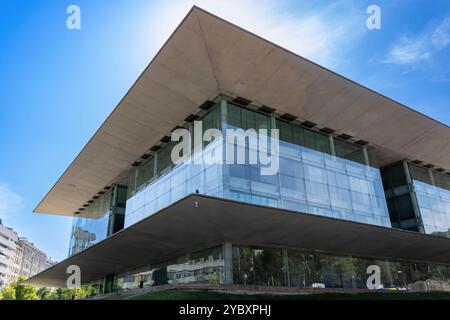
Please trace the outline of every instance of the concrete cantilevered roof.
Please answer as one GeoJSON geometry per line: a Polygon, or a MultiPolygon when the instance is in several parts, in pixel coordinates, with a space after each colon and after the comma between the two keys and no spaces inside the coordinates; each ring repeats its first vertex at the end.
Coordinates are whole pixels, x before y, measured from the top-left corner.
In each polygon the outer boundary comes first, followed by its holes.
{"type": "Polygon", "coordinates": [[[178,255],[204,249],[227,242],[243,245],[262,246],[278,246],[316,250],[338,254],[385,259],[440,263],[450,263],[450,239],[401,230],[364,224],[280,209],[249,204],[199,195],[191,195],[176,203],[115,234],[109,238],[89,248],[30,278],[27,282],[40,286],[65,286],[67,275],[66,270],[69,265],[79,265],[83,284],[98,280],[108,274],[118,274],[151,264],[174,258],[178,255]]]}
{"type": "Polygon", "coordinates": [[[114,183],[124,183],[129,166],[192,113],[196,113],[202,103],[221,94],[244,97],[258,105],[265,105],[275,109],[280,113],[286,113],[358,138],[376,145],[381,166],[406,158],[417,160],[450,170],[450,131],[449,127],[307,60],[291,52],[198,8],[194,6],[185,18],[104,123],[37,207],[34,212],[70,215],[103,188],[114,183]]]}

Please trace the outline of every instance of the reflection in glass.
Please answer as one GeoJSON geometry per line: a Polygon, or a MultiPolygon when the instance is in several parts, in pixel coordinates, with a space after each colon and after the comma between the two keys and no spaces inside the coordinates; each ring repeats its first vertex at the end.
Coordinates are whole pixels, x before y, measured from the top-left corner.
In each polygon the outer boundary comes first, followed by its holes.
{"type": "MultiPolygon", "coordinates": [[[[202,115],[199,120],[204,121],[203,130],[215,126],[221,130],[241,128],[246,129],[271,129],[273,123],[280,131],[280,168],[276,175],[261,175],[260,164],[219,164],[210,166],[184,163],[176,167],[170,164],[170,154],[172,142],[165,146],[153,157],[130,174],[129,197],[127,204],[125,225],[128,226],[190,194],[197,193],[222,197],[239,201],[343,219],[391,227],[379,170],[365,163],[364,149],[342,140],[335,140],[336,155],[333,155],[329,136],[279,119],[274,120],[271,116],[227,102],[226,107],[218,104],[202,115]],[[157,172],[151,171],[154,165],[157,172]]],[[[192,156],[193,159],[200,158],[220,144],[220,140],[203,147],[202,151],[192,156]]],[[[247,143],[245,152],[248,159],[249,147],[247,143]]]]}
{"type": "Polygon", "coordinates": [[[116,284],[118,288],[123,290],[141,288],[167,284],[188,283],[211,284],[223,284],[224,276],[224,268],[223,247],[219,246],[213,248],[189,254],[182,255],[171,261],[147,266],[116,276],[116,284]]]}
{"type": "Polygon", "coordinates": [[[450,266],[423,263],[403,262],[337,255],[298,249],[282,249],[256,248],[240,246],[233,246],[233,275],[235,284],[240,284],[270,286],[286,286],[304,288],[320,287],[325,288],[354,288],[367,289],[367,267],[374,265],[380,267],[381,287],[386,289],[391,288],[406,290],[419,290],[423,291],[434,290],[450,291],[450,266]]]}
{"type": "Polygon", "coordinates": [[[124,221],[126,197],[127,191],[125,187],[118,186],[114,186],[109,190],[105,191],[102,195],[98,196],[86,209],[82,211],[82,216],[74,218],[73,223],[70,243],[69,248],[69,256],[73,255],[106,238],[122,229],[124,225],[124,221]]]}
{"type": "Polygon", "coordinates": [[[367,267],[375,265],[380,268],[381,288],[398,290],[441,291],[450,291],[450,266],[424,263],[374,259],[344,255],[337,255],[303,249],[255,247],[232,245],[231,261],[225,260],[223,253],[224,247],[220,246],[198,252],[181,255],[172,260],[146,266],[118,275],[115,279],[115,288],[120,289],[133,289],[166,284],[188,283],[207,284],[224,284],[225,272],[231,272],[234,285],[254,285],[270,287],[325,288],[342,288],[367,289],[367,267]],[[232,269],[225,269],[225,265],[232,266],[232,269]]]}

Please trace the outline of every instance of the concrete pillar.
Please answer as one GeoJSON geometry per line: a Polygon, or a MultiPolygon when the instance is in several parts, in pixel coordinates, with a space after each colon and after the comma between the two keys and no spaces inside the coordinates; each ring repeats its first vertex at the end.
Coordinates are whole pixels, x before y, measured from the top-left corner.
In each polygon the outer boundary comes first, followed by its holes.
{"type": "MultiPolygon", "coordinates": [[[[275,113],[272,113],[270,116],[271,125],[271,129],[278,129],[276,123],[276,117],[275,113]]],[[[269,134],[270,136],[270,132],[269,130],[269,134]]]]}
{"type": "Polygon", "coordinates": [[[367,166],[370,166],[370,161],[368,151],[366,145],[365,147],[364,145],[363,150],[364,161],[367,166]]]}
{"type": "Polygon", "coordinates": [[[220,106],[221,110],[220,115],[221,113],[221,117],[222,133],[224,137],[225,135],[225,131],[223,127],[223,124],[226,123],[227,119],[227,105],[228,103],[226,99],[224,97],[220,102],[220,106]]]}
{"type": "Polygon", "coordinates": [[[285,281],[287,286],[290,287],[291,287],[290,278],[289,261],[288,256],[288,252],[287,248],[283,248],[283,257],[284,271],[285,281]]]}
{"type": "Polygon", "coordinates": [[[433,169],[428,169],[428,171],[430,178],[431,183],[433,186],[437,186],[436,185],[434,177],[432,170],[433,169]]]}
{"type": "Polygon", "coordinates": [[[113,292],[114,286],[115,275],[113,274],[109,274],[105,276],[104,280],[103,293],[105,294],[113,292]]]}
{"type": "Polygon", "coordinates": [[[336,156],[336,151],[335,147],[334,140],[333,136],[329,135],[329,141],[331,154],[332,156],[336,156]]]}
{"type": "Polygon", "coordinates": [[[232,244],[230,243],[224,243],[223,247],[224,257],[224,284],[233,284],[233,259],[232,244]]]}

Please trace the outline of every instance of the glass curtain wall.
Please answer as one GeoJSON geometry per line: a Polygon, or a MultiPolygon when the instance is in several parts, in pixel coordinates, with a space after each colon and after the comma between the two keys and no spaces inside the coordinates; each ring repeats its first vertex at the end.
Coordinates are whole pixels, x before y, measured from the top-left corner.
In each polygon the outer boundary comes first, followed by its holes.
{"type": "Polygon", "coordinates": [[[428,168],[418,166],[413,164],[409,164],[410,172],[413,186],[425,233],[450,238],[450,176],[428,168]]]}
{"type": "Polygon", "coordinates": [[[387,289],[391,288],[403,290],[434,291],[450,291],[450,266],[446,265],[378,259],[345,255],[338,255],[310,250],[287,248],[253,247],[236,245],[232,245],[232,256],[224,256],[224,245],[192,253],[180,255],[171,260],[149,265],[118,275],[114,279],[115,290],[123,290],[178,283],[215,284],[223,284],[226,276],[231,276],[235,285],[253,285],[273,287],[314,288],[334,288],[367,289],[368,267],[375,265],[380,268],[380,278],[382,288],[387,289]],[[228,270],[225,265],[231,266],[228,270]]]}
{"type": "Polygon", "coordinates": [[[126,187],[114,186],[111,189],[106,191],[91,203],[87,208],[82,211],[82,216],[74,218],[69,249],[69,257],[104,239],[123,228],[125,211],[126,197],[126,187]]]}
{"type": "MultiPolygon", "coordinates": [[[[174,143],[169,143],[131,173],[128,187],[129,197],[127,204],[125,225],[128,226],[171,204],[189,194],[196,192],[245,202],[344,219],[390,227],[390,222],[379,170],[370,164],[376,163],[368,149],[277,118],[246,107],[236,105],[229,101],[219,100],[214,107],[200,115],[204,131],[209,128],[221,129],[225,138],[227,129],[279,129],[280,139],[279,171],[273,175],[261,175],[259,164],[249,164],[249,143],[245,146],[246,164],[221,164],[209,165],[184,163],[175,167],[170,160],[170,153],[174,143]]],[[[208,145],[204,144],[203,150],[198,154],[192,156],[190,160],[202,157],[218,145],[217,141],[208,145]]],[[[228,146],[227,141],[224,153],[224,163],[228,146]]],[[[185,127],[192,131],[192,124],[185,127]]]]}
{"type": "Polygon", "coordinates": [[[248,247],[242,246],[233,246],[233,274],[234,284],[270,286],[284,286],[304,288],[320,287],[331,288],[356,288],[367,289],[366,282],[368,277],[367,268],[372,265],[380,266],[382,288],[396,288],[414,290],[450,290],[450,266],[421,263],[392,261],[349,256],[342,256],[297,249],[248,247]]]}
{"type": "Polygon", "coordinates": [[[224,264],[223,245],[198,252],[182,255],[170,261],[151,265],[116,276],[116,285],[117,289],[133,289],[166,284],[187,283],[218,284],[223,284],[224,280],[224,264]]]}
{"type": "MultiPolygon", "coordinates": [[[[192,156],[185,162],[176,166],[171,162],[171,152],[173,147],[177,142],[168,143],[137,168],[131,172],[128,185],[128,198],[126,210],[125,228],[164,208],[190,194],[197,193],[219,197],[223,197],[222,165],[218,164],[209,165],[202,162],[204,153],[211,153],[219,144],[215,142],[208,144],[204,143],[203,149],[194,155],[194,139],[191,139],[191,150],[192,156]]],[[[199,120],[203,125],[203,133],[210,128],[221,128],[220,117],[220,104],[218,104],[202,115],[199,120]]],[[[186,127],[193,138],[193,125],[189,123],[186,127]]]]}
{"type": "Polygon", "coordinates": [[[383,182],[387,199],[389,211],[393,227],[400,228],[408,230],[417,231],[438,236],[450,237],[450,176],[435,170],[404,161],[400,163],[390,167],[382,169],[383,182]]]}
{"type": "Polygon", "coordinates": [[[240,164],[224,164],[224,196],[231,199],[292,210],[390,227],[391,226],[379,169],[370,166],[370,155],[364,148],[330,136],[264,114],[228,103],[223,128],[227,129],[248,128],[279,129],[280,145],[279,172],[274,175],[260,175],[260,165],[240,164]]]}
{"type": "Polygon", "coordinates": [[[384,188],[388,206],[391,221],[394,228],[396,228],[413,231],[422,231],[422,226],[420,220],[416,217],[418,216],[414,207],[414,194],[412,194],[405,170],[404,162],[401,162],[392,166],[381,169],[384,188]]]}

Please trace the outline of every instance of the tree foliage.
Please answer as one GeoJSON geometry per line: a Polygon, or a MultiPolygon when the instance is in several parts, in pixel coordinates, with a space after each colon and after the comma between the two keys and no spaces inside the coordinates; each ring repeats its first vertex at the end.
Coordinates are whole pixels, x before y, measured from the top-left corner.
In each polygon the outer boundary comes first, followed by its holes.
{"type": "Polygon", "coordinates": [[[39,298],[38,293],[37,295],[37,290],[34,286],[22,284],[27,279],[23,276],[19,276],[19,278],[7,286],[2,289],[0,295],[2,300],[38,300],[39,298]]]}
{"type": "Polygon", "coordinates": [[[5,286],[0,292],[0,300],[14,300],[16,299],[15,290],[10,286],[5,286]]]}
{"type": "Polygon", "coordinates": [[[82,299],[97,294],[98,292],[97,288],[94,286],[83,286],[79,289],[76,289],[60,288],[53,290],[50,295],[50,299],[55,300],[69,300],[82,299]]]}
{"type": "Polygon", "coordinates": [[[0,290],[0,300],[65,300],[82,299],[94,295],[98,293],[97,287],[93,286],[83,286],[79,289],[71,289],[65,288],[51,289],[46,287],[38,288],[22,283],[27,279],[23,276],[20,276],[17,280],[6,286],[0,290]]]}

